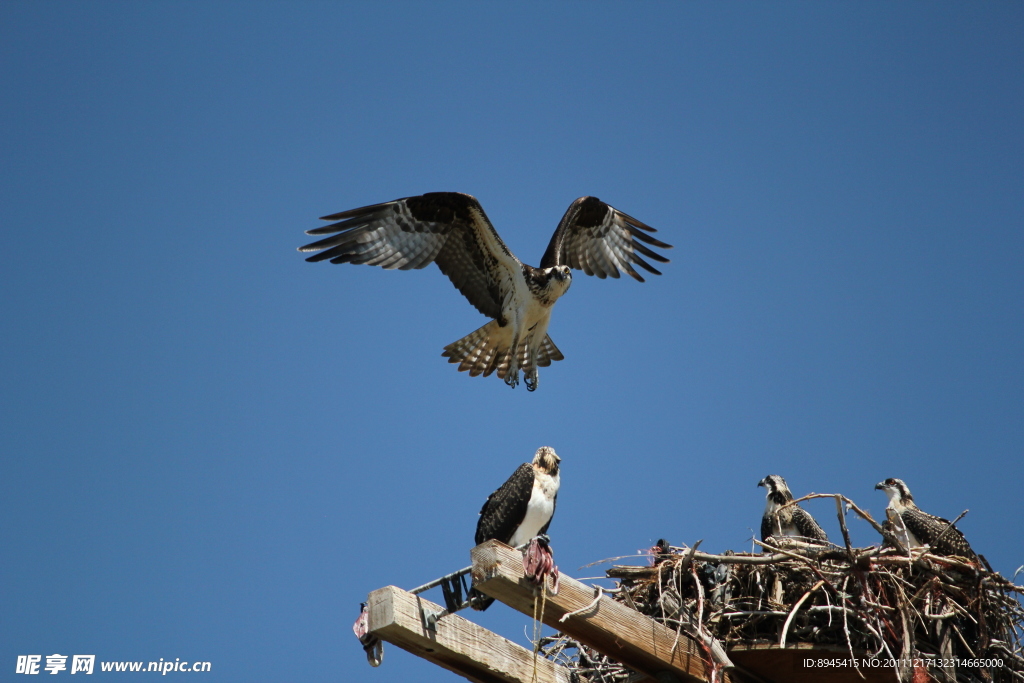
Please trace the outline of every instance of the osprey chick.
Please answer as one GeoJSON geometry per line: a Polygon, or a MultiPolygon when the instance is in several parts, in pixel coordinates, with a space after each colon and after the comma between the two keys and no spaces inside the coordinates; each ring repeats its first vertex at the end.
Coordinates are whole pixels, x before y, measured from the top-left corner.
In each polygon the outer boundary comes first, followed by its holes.
{"type": "MultiPolygon", "coordinates": [[[[532,462],[522,464],[501,487],[489,496],[481,509],[475,536],[475,544],[494,539],[515,548],[527,543],[536,536],[546,534],[554,513],[560,484],[559,465],[561,459],[551,447],[542,447],[537,450],[532,462]]],[[[471,594],[474,608],[483,611],[495,600],[474,590],[471,594]]]]}
{"type": "Polygon", "coordinates": [[[311,235],[332,235],[300,248],[301,252],[317,252],[306,261],[378,265],[386,269],[421,269],[434,262],[471,304],[493,321],[446,347],[442,355],[472,376],[496,374],[510,386],[517,386],[521,369],[530,392],[538,388],[538,369],[565,358],[546,333],[553,305],[570,288],[572,267],[601,278],[620,278],[620,271],[643,283],[632,263],[654,274],[661,274],[639,255],[664,263],[669,260],[645,246],[672,248],[647,234],[656,230],[593,197],[581,197],[571,204],[555,231],[537,269],[523,263],[510,252],[473,196],[452,192],[435,192],[323,216],[333,224],[306,231],[311,235]]]}
{"type": "MultiPolygon", "coordinates": [[[[901,479],[889,478],[874,487],[885,492],[889,500],[886,510],[888,519],[883,524],[883,531],[895,538],[906,548],[919,547],[926,544],[932,546],[932,552],[943,555],[953,555],[974,559],[975,554],[963,534],[947,520],[924,512],[918,508],[909,489],[901,479]]],[[[886,544],[891,545],[887,539],[886,544]]]]}
{"type": "Polygon", "coordinates": [[[756,484],[766,488],[766,505],[761,524],[761,540],[770,543],[770,539],[790,537],[809,542],[828,542],[827,536],[811,515],[798,505],[783,506],[794,498],[784,479],[778,475],[769,475],[756,484]]]}

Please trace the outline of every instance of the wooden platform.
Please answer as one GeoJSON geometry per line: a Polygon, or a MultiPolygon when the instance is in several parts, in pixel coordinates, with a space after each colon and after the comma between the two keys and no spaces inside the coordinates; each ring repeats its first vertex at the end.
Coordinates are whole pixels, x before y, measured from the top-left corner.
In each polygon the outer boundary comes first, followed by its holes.
{"type": "MultiPolygon", "coordinates": [[[[393,586],[389,586],[372,592],[368,598],[369,620],[369,632],[388,642],[477,683],[530,683],[533,679],[535,659],[532,652],[456,614],[442,617],[431,630],[427,625],[423,611],[436,614],[441,612],[441,606],[393,586]]],[[[570,683],[569,670],[542,657],[536,657],[537,683],[570,683]]]]}
{"type": "MultiPolygon", "coordinates": [[[[652,678],[683,681],[708,681],[704,654],[696,642],[684,634],[677,638],[676,632],[648,617],[603,595],[592,607],[561,622],[563,615],[588,607],[596,599],[595,589],[562,574],[558,594],[546,597],[542,622],[621,662],[628,667],[652,678]]],[[[501,543],[489,541],[471,550],[473,582],[478,590],[531,617],[534,612],[535,587],[524,577],[521,553],[501,543]]]]}
{"type": "MultiPolygon", "coordinates": [[[[477,683],[571,683],[571,671],[456,614],[443,616],[431,628],[426,615],[441,613],[442,607],[392,585],[372,592],[368,598],[369,633],[477,683]]],[[[672,629],[606,596],[597,597],[595,589],[562,574],[558,593],[545,598],[542,622],[637,671],[636,683],[709,683],[713,680],[710,651],[701,641],[672,629]]],[[[806,659],[848,659],[847,650],[794,644],[782,649],[775,645],[737,646],[728,650],[727,657],[736,667],[720,671],[714,680],[731,683],[897,683],[894,669],[874,668],[805,667],[806,659]]],[[[471,550],[473,583],[477,589],[532,618],[538,591],[523,575],[522,553],[495,541],[489,541],[471,550]]]]}

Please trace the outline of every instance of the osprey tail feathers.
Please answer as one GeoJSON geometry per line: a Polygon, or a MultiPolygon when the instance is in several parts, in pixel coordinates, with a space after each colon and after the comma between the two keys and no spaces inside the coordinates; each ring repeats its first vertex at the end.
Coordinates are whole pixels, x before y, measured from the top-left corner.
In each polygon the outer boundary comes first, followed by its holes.
{"type": "Polygon", "coordinates": [[[564,356],[546,333],[544,339],[537,351],[536,358],[536,365],[542,367],[546,367],[550,365],[552,361],[559,361],[564,359],[564,356]]]}
{"type": "MultiPolygon", "coordinates": [[[[513,356],[510,349],[512,342],[512,332],[511,325],[500,327],[496,321],[491,321],[463,338],[446,346],[442,356],[448,358],[450,363],[459,363],[458,371],[468,371],[471,376],[488,376],[497,371],[498,377],[504,379],[508,374],[513,356]]],[[[554,361],[563,360],[564,356],[546,333],[544,339],[534,353],[530,349],[530,337],[520,340],[518,351],[519,369],[526,371],[536,367],[547,367],[554,361]]]]}
{"type": "Polygon", "coordinates": [[[502,379],[506,376],[511,358],[508,352],[511,344],[512,333],[511,326],[501,327],[495,321],[491,321],[463,338],[445,347],[442,356],[448,358],[450,363],[459,363],[458,371],[468,371],[471,376],[483,375],[488,376],[496,370],[502,379]]]}

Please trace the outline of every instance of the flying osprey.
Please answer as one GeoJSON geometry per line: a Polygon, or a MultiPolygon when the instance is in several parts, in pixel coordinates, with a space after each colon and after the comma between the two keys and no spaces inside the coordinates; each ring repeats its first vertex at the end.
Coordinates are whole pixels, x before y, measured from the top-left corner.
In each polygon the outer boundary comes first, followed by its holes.
{"type": "Polygon", "coordinates": [[[888,519],[883,525],[883,531],[895,538],[905,547],[912,548],[928,544],[936,554],[974,558],[975,554],[963,534],[947,520],[921,511],[914,502],[912,494],[904,482],[896,478],[888,478],[874,487],[887,493],[889,503],[886,509],[888,519]]]}
{"type": "Polygon", "coordinates": [[[761,524],[761,540],[767,542],[771,539],[790,537],[809,542],[828,542],[827,536],[810,514],[797,505],[781,506],[795,499],[784,479],[778,475],[769,475],[756,484],[766,488],[766,505],[761,524]]]}
{"type": "MultiPolygon", "coordinates": [[[[481,509],[474,540],[478,545],[488,540],[495,539],[512,547],[519,547],[539,535],[546,534],[554,513],[560,484],[559,468],[560,458],[552,448],[544,446],[538,449],[531,463],[523,463],[500,488],[489,496],[481,509]]],[[[472,591],[474,609],[485,610],[495,600],[476,591],[472,591]]]]}
{"type": "Polygon", "coordinates": [[[460,340],[446,346],[442,355],[472,376],[496,374],[510,386],[517,386],[521,369],[530,392],[538,386],[538,369],[565,358],[546,333],[553,305],[568,289],[572,280],[570,268],[580,269],[590,276],[620,278],[620,271],[643,283],[632,263],[654,274],[661,274],[639,255],[664,263],[669,261],[646,246],[672,248],[647,234],[656,230],[591,196],[574,200],[560,222],[537,269],[519,261],[506,246],[473,196],[451,192],[435,192],[323,216],[333,224],[306,231],[311,235],[332,235],[300,248],[301,252],[318,252],[305,260],[375,265],[388,269],[421,269],[434,262],[475,308],[493,320],[460,340]]]}

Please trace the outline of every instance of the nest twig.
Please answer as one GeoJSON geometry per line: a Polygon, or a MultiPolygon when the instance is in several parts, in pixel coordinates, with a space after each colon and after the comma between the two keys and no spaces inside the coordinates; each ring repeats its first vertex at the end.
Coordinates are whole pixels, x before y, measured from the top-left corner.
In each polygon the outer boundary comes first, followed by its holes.
{"type": "MultiPolygon", "coordinates": [[[[723,654],[736,645],[804,643],[848,652],[850,656],[910,660],[1002,660],[1002,667],[930,667],[928,673],[936,680],[954,683],[1024,681],[1024,607],[1019,601],[1024,589],[974,560],[934,555],[927,549],[853,548],[844,533],[844,547],[808,547],[801,544],[773,547],[769,554],[730,553],[715,555],[699,552],[695,548],[675,547],[658,555],[655,566],[611,566],[606,573],[620,584],[613,598],[677,631],[701,637],[705,644],[721,644],[723,654]]],[[[626,683],[632,673],[621,664],[562,634],[545,640],[540,651],[593,682],[626,683]]],[[[915,672],[909,668],[899,671],[900,680],[911,680],[915,672]]],[[[850,501],[843,499],[848,508],[870,519],[850,501]]],[[[840,519],[846,515],[836,496],[840,519]]]]}

